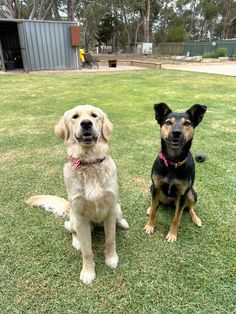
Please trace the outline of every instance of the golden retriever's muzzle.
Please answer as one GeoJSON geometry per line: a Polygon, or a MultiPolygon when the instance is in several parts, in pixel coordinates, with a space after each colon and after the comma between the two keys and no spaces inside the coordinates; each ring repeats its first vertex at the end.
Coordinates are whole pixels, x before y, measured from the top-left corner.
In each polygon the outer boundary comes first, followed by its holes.
{"type": "Polygon", "coordinates": [[[81,121],[79,126],[76,132],[75,136],[78,142],[82,143],[86,145],[90,145],[97,142],[98,138],[98,133],[95,126],[94,125],[93,121],[92,121],[89,119],[85,119],[81,121]]]}

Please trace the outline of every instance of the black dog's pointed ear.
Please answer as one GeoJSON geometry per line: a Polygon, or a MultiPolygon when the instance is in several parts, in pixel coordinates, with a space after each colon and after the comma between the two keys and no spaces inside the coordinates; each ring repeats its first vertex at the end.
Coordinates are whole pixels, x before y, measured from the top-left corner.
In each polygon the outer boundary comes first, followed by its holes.
{"type": "Polygon", "coordinates": [[[158,104],[154,104],[155,118],[160,125],[162,124],[162,122],[167,115],[173,111],[168,107],[168,105],[164,103],[160,103],[158,104]]]}
{"type": "Polygon", "coordinates": [[[200,122],[201,122],[205,113],[207,109],[207,106],[198,104],[196,104],[191,107],[191,108],[186,111],[190,116],[195,128],[200,122]]]}

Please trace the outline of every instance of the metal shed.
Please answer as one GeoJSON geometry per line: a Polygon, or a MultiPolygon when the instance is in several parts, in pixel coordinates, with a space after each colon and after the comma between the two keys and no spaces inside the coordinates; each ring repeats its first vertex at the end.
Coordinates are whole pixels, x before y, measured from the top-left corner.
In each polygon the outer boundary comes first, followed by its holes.
{"type": "Polygon", "coordinates": [[[0,62],[2,65],[3,70],[9,70],[17,68],[21,68],[26,71],[45,70],[55,70],[74,69],[78,68],[78,47],[72,46],[71,37],[71,28],[78,25],[76,24],[78,23],[66,21],[49,21],[27,20],[20,20],[0,19],[0,62]]]}

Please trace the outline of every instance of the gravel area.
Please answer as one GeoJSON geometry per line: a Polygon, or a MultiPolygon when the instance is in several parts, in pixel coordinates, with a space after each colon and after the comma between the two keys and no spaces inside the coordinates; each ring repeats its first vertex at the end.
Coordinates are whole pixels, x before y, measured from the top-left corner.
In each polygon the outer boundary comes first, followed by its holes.
{"type": "Polygon", "coordinates": [[[143,70],[146,68],[142,67],[132,66],[128,66],[118,65],[117,67],[99,66],[99,68],[93,67],[90,69],[87,68],[79,70],[82,73],[101,72],[113,72],[122,71],[139,70],[143,70]]]}
{"type": "MultiPolygon", "coordinates": [[[[166,69],[173,69],[187,71],[200,72],[205,73],[218,74],[230,76],[236,76],[236,62],[220,63],[221,64],[215,63],[182,63],[176,64],[170,63],[166,63],[166,60],[162,60],[147,58],[140,58],[140,60],[150,62],[150,61],[161,62],[161,68],[166,69]]],[[[66,72],[82,74],[84,73],[105,72],[131,71],[140,70],[151,68],[143,64],[142,67],[137,66],[121,65],[118,64],[117,67],[110,67],[101,65],[97,69],[94,65],[92,69],[84,68],[86,69],[70,70],[46,71],[36,71],[28,72],[32,74],[35,73],[39,74],[40,73],[55,73],[66,72]]],[[[12,71],[8,71],[6,72],[0,71],[0,74],[9,74],[26,73],[22,70],[16,70],[12,71]]],[[[118,61],[123,59],[119,55],[118,61]]],[[[130,59],[126,57],[125,61],[130,59]]]]}
{"type": "Polygon", "coordinates": [[[215,74],[219,74],[229,76],[236,76],[236,63],[231,63],[233,64],[200,64],[202,65],[196,64],[195,65],[189,64],[191,65],[186,64],[180,65],[162,65],[162,68],[171,69],[181,70],[188,71],[198,72],[215,74]]]}
{"type": "MultiPolygon", "coordinates": [[[[92,67],[92,69],[86,68],[74,70],[48,70],[32,71],[28,72],[31,74],[35,74],[52,73],[64,73],[62,72],[71,73],[76,73],[81,74],[86,73],[107,72],[129,71],[141,70],[143,70],[147,69],[143,67],[131,66],[122,66],[118,65],[117,67],[99,66],[99,68],[95,67],[92,67]]],[[[16,69],[17,70],[3,72],[5,71],[0,71],[0,74],[12,74],[27,73],[22,70],[16,69]]]]}

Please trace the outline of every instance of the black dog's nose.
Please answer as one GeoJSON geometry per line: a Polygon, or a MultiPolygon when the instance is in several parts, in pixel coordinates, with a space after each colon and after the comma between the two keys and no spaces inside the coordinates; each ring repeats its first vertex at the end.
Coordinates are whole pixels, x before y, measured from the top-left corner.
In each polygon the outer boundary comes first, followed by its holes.
{"type": "Polygon", "coordinates": [[[181,131],[179,130],[173,130],[172,133],[174,138],[179,138],[181,135],[181,131]]]}
{"type": "Polygon", "coordinates": [[[93,125],[92,121],[87,119],[83,120],[82,120],[80,124],[82,128],[86,130],[90,129],[93,125]]]}

